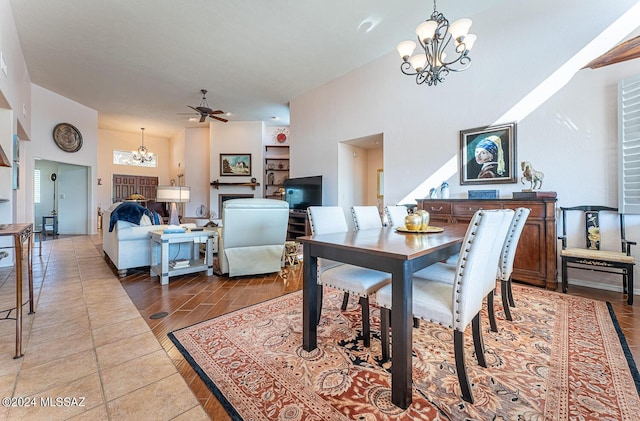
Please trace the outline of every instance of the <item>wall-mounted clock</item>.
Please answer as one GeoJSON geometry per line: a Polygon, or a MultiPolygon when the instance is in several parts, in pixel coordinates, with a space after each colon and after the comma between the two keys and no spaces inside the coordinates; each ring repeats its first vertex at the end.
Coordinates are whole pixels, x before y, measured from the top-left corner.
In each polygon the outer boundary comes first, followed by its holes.
{"type": "Polygon", "coordinates": [[[78,129],[74,126],[68,123],[58,123],[53,130],[53,138],[57,146],[62,150],[66,152],[76,152],[81,149],[83,143],[82,136],[78,129]]]}

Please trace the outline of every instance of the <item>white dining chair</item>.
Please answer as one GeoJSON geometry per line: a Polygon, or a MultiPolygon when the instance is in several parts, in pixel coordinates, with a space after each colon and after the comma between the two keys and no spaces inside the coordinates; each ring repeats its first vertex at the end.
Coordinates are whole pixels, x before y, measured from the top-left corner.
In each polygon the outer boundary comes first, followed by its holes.
{"type": "MultiPolygon", "coordinates": [[[[322,305],[323,287],[328,286],[345,292],[341,309],[346,310],[349,293],[361,298],[359,302],[362,308],[363,336],[364,347],[370,347],[369,297],[383,286],[391,283],[391,275],[384,272],[329,260],[319,258],[317,276],[320,289],[318,296],[318,311],[317,320],[319,324],[322,305]]],[[[348,232],[347,223],[343,209],[338,206],[328,206],[316,207],[312,206],[307,209],[312,235],[342,232],[348,232]]]]}
{"type": "MultiPolygon", "coordinates": [[[[506,320],[513,321],[510,308],[515,306],[511,289],[511,276],[518,244],[526,221],[530,212],[529,208],[520,207],[516,209],[510,223],[508,232],[502,248],[496,277],[501,282],[501,296],[506,320]]],[[[453,258],[458,258],[457,254],[448,259],[445,263],[437,263],[420,270],[414,273],[414,277],[423,278],[446,283],[453,283],[455,276],[457,261],[453,262],[453,258]]],[[[494,333],[498,331],[495,316],[495,312],[493,303],[495,286],[486,292],[488,313],[491,329],[494,333]]]]}
{"type": "MultiPolygon", "coordinates": [[[[429,322],[442,324],[454,330],[454,351],[457,374],[464,400],[472,404],[474,400],[467,373],[464,352],[464,330],[471,323],[476,356],[479,366],[486,367],[480,317],[486,284],[495,284],[496,272],[501,250],[513,215],[513,210],[480,210],[475,213],[469,225],[462,245],[453,283],[446,283],[413,277],[413,298],[412,302],[413,316],[429,322]]],[[[378,303],[381,307],[381,326],[382,360],[388,360],[390,356],[389,343],[389,334],[392,299],[392,286],[388,285],[379,290],[376,297],[378,303]]]]}
{"type": "Polygon", "coordinates": [[[356,230],[376,228],[382,228],[382,222],[377,206],[369,206],[352,206],[351,211],[354,223],[354,224],[356,230]]]}
{"type": "Polygon", "coordinates": [[[396,206],[386,206],[385,211],[387,215],[389,226],[393,227],[397,227],[404,226],[405,222],[404,220],[408,213],[408,210],[406,206],[398,205],[396,206]]]}

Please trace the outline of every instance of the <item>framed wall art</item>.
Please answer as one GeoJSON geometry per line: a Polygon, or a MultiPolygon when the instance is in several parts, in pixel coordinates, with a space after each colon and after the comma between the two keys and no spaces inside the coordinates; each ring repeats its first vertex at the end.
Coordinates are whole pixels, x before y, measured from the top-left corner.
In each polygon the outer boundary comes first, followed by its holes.
{"type": "Polygon", "coordinates": [[[517,183],[516,138],[516,122],[499,125],[482,127],[460,131],[460,185],[479,184],[517,183]]]}
{"type": "Polygon", "coordinates": [[[220,176],[251,176],[251,154],[220,154],[220,176]]]}

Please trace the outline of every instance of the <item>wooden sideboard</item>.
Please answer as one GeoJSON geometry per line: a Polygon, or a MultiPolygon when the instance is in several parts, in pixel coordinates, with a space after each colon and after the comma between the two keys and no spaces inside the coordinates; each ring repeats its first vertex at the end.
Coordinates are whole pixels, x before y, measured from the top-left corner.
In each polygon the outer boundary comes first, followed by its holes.
{"type": "Polygon", "coordinates": [[[514,209],[520,207],[526,207],[532,209],[522,233],[515,258],[512,279],[528,284],[555,290],[557,281],[556,236],[555,198],[538,198],[531,199],[417,199],[418,209],[424,209],[430,213],[431,221],[452,222],[468,222],[476,211],[482,209],[514,209]]]}

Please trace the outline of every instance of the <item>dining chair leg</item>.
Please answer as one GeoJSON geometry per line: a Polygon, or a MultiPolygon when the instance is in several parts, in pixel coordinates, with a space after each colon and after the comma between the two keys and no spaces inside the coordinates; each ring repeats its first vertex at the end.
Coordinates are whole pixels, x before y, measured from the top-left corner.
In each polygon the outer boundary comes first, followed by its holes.
{"type": "Polygon", "coordinates": [[[363,330],[362,328],[363,339],[363,343],[364,347],[370,347],[370,320],[369,301],[368,297],[360,297],[360,303],[362,310],[362,322],[363,330]]]}
{"type": "Polygon", "coordinates": [[[391,313],[390,309],[384,308],[380,308],[381,332],[381,347],[382,361],[385,362],[390,359],[390,344],[389,337],[390,323],[391,313]]]}
{"type": "Polygon", "coordinates": [[[512,316],[510,311],[509,294],[510,296],[509,285],[509,281],[501,281],[501,294],[503,307],[505,315],[505,318],[509,321],[513,321],[512,316]]]}
{"type": "Polygon", "coordinates": [[[633,305],[634,291],[633,287],[634,283],[633,276],[633,265],[628,265],[626,272],[627,272],[627,285],[628,293],[627,304],[629,305],[633,305]]]}
{"type": "Polygon", "coordinates": [[[317,312],[316,325],[319,325],[321,317],[322,306],[323,298],[323,285],[319,284],[318,286],[317,299],[317,312]]]}
{"type": "Polygon", "coordinates": [[[507,288],[509,303],[510,307],[516,307],[515,302],[513,297],[512,288],[512,282],[511,277],[510,277],[507,282],[507,288]]]}
{"type": "Polygon", "coordinates": [[[474,403],[471,387],[466,370],[464,354],[464,333],[458,330],[454,330],[454,348],[456,368],[459,382],[461,388],[463,400],[472,404],[474,403]]]}
{"type": "Polygon", "coordinates": [[[480,312],[472,319],[472,331],[475,351],[477,360],[479,365],[485,368],[487,367],[486,360],[484,353],[484,347],[481,328],[480,312]]]}
{"type": "Polygon", "coordinates": [[[562,292],[566,294],[568,287],[568,278],[567,280],[568,275],[566,259],[564,257],[562,260],[562,292]]]}
{"type": "Polygon", "coordinates": [[[494,332],[498,332],[495,316],[494,306],[493,304],[494,292],[493,290],[488,293],[487,298],[488,315],[490,324],[491,331],[494,332]]]}
{"type": "Polygon", "coordinates": [[[348,308],[347,307],[349,299],[349,293],[344,291],[342,304],[341,306],[341,310],[344,311],[348,308]]]}

